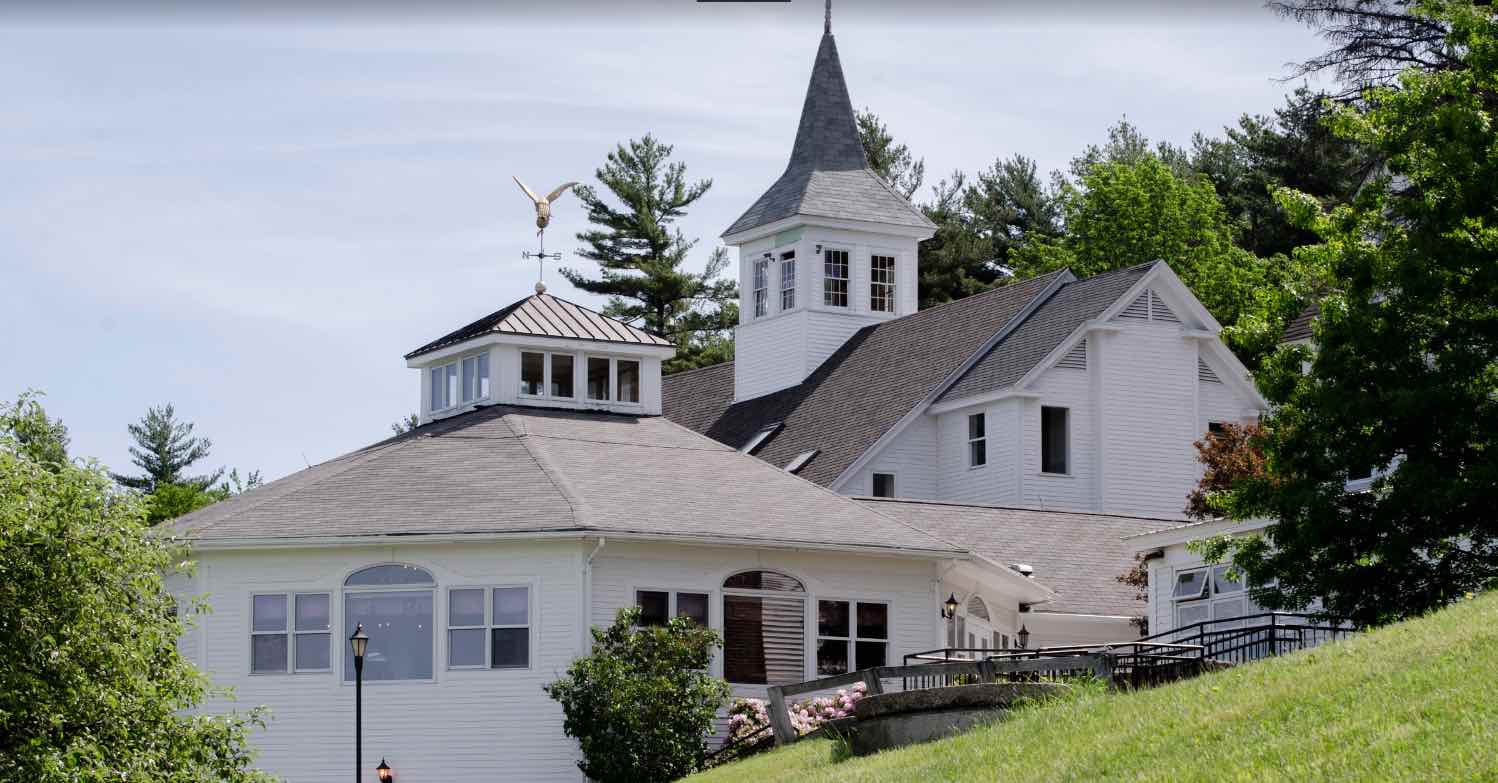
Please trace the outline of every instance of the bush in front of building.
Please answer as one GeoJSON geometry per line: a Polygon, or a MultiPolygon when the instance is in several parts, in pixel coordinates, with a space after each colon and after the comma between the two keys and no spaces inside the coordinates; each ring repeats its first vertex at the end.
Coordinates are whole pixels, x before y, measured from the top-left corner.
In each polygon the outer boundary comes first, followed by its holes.
{"type": "Polygon", "coordinates": [[[711,732],[716,712],[730,694],[727,683],[707,673],[713,651],[722,645],[720,634],[685,617],[675,617],[663,626],[638,628],[639,609],[622,609],[609,629],[593,628],[593,652],[572,662],[564,677],[544,687],[547,694],[563,706],[565,734],[578,740],[583,758],[577,764],[588,778],[599,783],[650,783],[676,780],[702,767],[705,754],[704,738],[711,732]]]}

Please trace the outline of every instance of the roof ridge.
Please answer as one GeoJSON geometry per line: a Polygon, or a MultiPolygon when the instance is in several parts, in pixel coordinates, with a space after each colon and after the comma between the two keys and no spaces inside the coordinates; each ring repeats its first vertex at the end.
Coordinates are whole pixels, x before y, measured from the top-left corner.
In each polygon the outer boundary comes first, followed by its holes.
{"type": "Polygon", "coordinates": [[[1030,513],[1075,515],[1129,519],[1152,522],[1180,523],[1184,520],[1177,519],[1102,512],[1039,508],[1022,506],[1010,506],[952,501],[928,500],[916,498],[861,496],[849,496],[860,502],[897,503],[1004,511],[1017,511],[1030,513]]]}
{"type": "Polygon", "coordinates": [[[570,515],[579,529],[587,530],[591,527],[587,518],[591,514],[585,514],[587,506],[562,473],[553,466],[544,454],[530,445],[531,438],[540,437],[531,435],[522,418],[511,419],[516,415],[515,406],[506,406],[506,411],[498,417],[512,432],[516,433],[518,442],[543,474],[562,497],[568,505],[570,515]]]}

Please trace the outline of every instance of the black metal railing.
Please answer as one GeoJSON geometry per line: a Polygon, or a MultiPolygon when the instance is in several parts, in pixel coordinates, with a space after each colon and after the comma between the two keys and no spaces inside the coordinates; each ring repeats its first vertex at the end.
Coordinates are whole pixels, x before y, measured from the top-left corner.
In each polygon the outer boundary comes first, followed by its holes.
{"type": "MultiPolygon", "coordinates": [[[[1089,673],[1091,660],[1105,656],[1112,684],[1123,685],[1153,684],[1195,675],[1202,670],[1203,652],[1199,645],[1157,642],[1120,642],[1100,645],[1059,646],[1029,649],[943,648],[905,655],[905,664],[938,663],[956,661],[1033,662],[1022,672],[1014,672],[1007,679],[1030,681],[1061,681],[1089,673]]],[[[911,683],[911,687],[936,687],[958,683],[936,681],[932,677],[911,683]]]]}
{"type": "Polygon", "coordinates": [[[1348,621],[1296,613],[1266,612],[1242,617],[1203,621],[1143,637],[1138,640],[1138,644],[1161,643],[1199,645],[1205,657],[1215,661],[1237,664],[1288,653],[1347,638],[1357,632],[1348,621]]]}

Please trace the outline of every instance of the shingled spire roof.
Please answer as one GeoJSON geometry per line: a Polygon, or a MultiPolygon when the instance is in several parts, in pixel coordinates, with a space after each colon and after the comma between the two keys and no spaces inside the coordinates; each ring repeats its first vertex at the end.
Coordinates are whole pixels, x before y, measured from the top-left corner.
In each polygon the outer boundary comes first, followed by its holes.
{"type": "Polygon", "coordinates": [[[730,236],[796,215],[876,222],[918,228],[934,228],[933,224],[906,199],[894,191],[868,166],[859,137],[855,118],[833,36],[827,30],[822,37],[810,80],[791,157],[785,172],[723,235],[730,236]]]}

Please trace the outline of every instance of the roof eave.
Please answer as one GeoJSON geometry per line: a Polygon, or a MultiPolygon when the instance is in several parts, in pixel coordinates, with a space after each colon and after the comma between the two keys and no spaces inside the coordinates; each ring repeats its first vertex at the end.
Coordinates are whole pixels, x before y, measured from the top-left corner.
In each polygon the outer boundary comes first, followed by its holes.
{"type": "Polygon", "coordinates": [[[927,219],[925,225],[908,225],[871,221],[853,220],[798,212],[787,217],[742,229],[725,231],[720,237],[726,245],[740,246],[800,226],[827,228],[885,234],[910,238],[920,241],[931,238],[935,232],[935,226],[927,219]]]}

